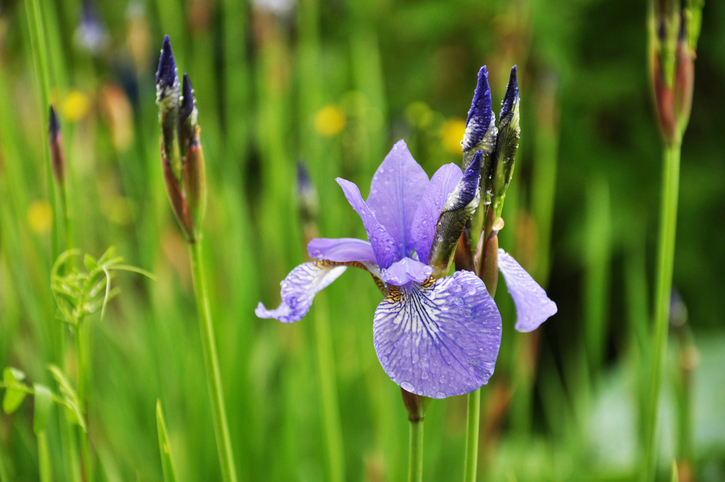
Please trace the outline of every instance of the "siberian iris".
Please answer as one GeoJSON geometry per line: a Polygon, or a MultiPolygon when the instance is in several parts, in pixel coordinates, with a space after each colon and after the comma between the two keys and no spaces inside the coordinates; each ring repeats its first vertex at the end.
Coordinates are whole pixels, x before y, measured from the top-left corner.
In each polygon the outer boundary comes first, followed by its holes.
{"type": "MultiPolygon", "coordinates": [[[[404,141],[398,141],[374,175],[368,199],[364,201],[357,185],[341,178],[336,179],[348,201],[361,218],[369,241],[350,238],[330,239],[313,239],[308,245],[309,256],[315,260],[297,266],[281,283],[281,304],[275,310],[267,310],[261,302],[256,310],[257,316],[287,322],[299,321],[309,311],[315,295],[335,280],[350,266],[369,270],[385,297],[376,309],[373,324],[374,346],[381,365],[390,378],[408,392],[432,398],[442,398],[471,392],[485,384],[493,373],[501,339],[501,319],[497,306],[479,277],[468,271],[457,271],[451,276],[447,276],[451,258],[468,216],[478,206],[481,154],[477,154],[464,173],[456,164],[443,165],[430,179],[413,158],[404,141]]],[[[549,316],[541,317],[541,295],[550,303],[544,292],[511,256],[503,255],[500,265],[519,311],[519,323],[531,330],[549,316]]]]}

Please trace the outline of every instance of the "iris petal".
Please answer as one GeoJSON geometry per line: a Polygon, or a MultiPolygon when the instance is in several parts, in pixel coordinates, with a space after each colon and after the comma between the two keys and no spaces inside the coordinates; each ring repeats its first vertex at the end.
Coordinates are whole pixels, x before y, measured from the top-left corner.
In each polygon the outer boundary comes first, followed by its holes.
{"type": "Polygon", "coordinates": [[[395,261],[401,258],[398,254],[396,242],[379,221],[362,198],[358,187],[353,183],[338,177],[336,180],[341,187],[348,201],[356,212],[358,213],[365,227],[368,238],[375,253],[378,265],[382,268],[387,268],[395,261]]]}
{"type": "Polygon", "coordinates": [[[534,279],[519,265],[517,261],[503,250],[498,249],[498,263],[499,269],[504,276],[508,290],[511,295],[517,310],[517,318],[515,329],[520,332],[529,332],[534,330],[546,320],[557,312],[556,303],[549,299],[546,293],[534,279]]]}
{"type": "Polygon", "coordinates": [[[412,227],[412,245],[418,255],[419,260],[427,264],[429,260],[429,255],[435,234],[437,222],[449,195],[456,187],[462,176],[461,168],[452,163],[440,167],[432,177],[420,201],[416,211],[412,227]]]}
{"type": "Polygon", "coordinates": [[[338,262],[353,262],[355,261],[376,263],[376,258],[372,246],[369,242],[354,238],[340,238],[336,239],[324,238],[318,238],[311,240],[308,244],[308,253],[310,257],[315,258],[338,262]]]}
{"type": "Polygon", "coordinates": [[[501,339],[501,318],[495,303],[488,293],[482,281],[471,272],[459,271],[452,276],[437,280],[433,283],[422,285],[414,284],[410,291],[393,287],[378,307],[375,314],[373,331],[375,349],[379,360],[385,371],[392,380],[411,393],[434,398],[442,398],[471,392],[485,384],[493,373],[501,339]]]}
{"type": "Polygon", "coordinates": [[[392,264],[389,268],[382,271],[380,276],[382,280],[393,285],[402,286],[414,281],[422,284],[431,274],[433,269],[422,262],[406,257],[392,264]]]}
{"type": "Polygon", "coordinates": [[[260,301],[254,313],[261,318],[274,318],[282,322],[287,323],[298,321],[304,317],[309,311],[315,295],[334,281],[346,270],[346,266],[339,266],[329,262],[321,261],[314,261],[301,264],[291,271],[281,283],[281,295],[282,301],[278,308],[269,311],[260,301]]]}
{"type": "Polygon", "coordinates": [[[367,200],[367,204],[378,220],[395,240],[398,249],[399,259],[408,256],[412,248],[411,229],[418,204],[428,183],[428,176],[412,156],[403,140],[396,143],[376,172],[372,179],[370,195],[367,200]]]}

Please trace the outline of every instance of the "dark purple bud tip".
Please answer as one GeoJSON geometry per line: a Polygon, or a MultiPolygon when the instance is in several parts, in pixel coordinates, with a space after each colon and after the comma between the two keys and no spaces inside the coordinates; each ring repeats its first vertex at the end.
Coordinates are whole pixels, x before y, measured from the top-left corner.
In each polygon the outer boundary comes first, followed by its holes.
{"type": "Polygon", "coordinates": [[[477,84],[470,109],[466,121],[466,132],[462,145],[464,151],[471,149],[483,139],[491,123],[493,115],[492,108],[490,87],[488,81],[488,73],[485,65],[479,71],[477,84]]]}
{"type": "Polygon", "coordinates": [[[58,119],[54,109],[51,104],[49,111],[49,120],[48,129],[49,135],[51,142],[57,137],[60,131],[60,127],[58,119]]]}
{"type": "Polygon", "coordinates": [[[482,160],[482,151],[478,150],[475,154],[473,160],[464,173],[463,177],[460,182],[462,187],[458,202],[457,204],[461,207],[467,206],[475,198],[478,187],[482,160]]]}
{"type": "Polygon", "coordinates": [[[312,189],[312,183],[310,177],[306,168],[302,161],[297,161],[297,187],[298,193],[305,193],[312,189]]]}
{"type": "Polygon", "coordinates": [[[504,99],[502,105],[502,109],[500,115],[500,119],[503,120],[506,115],[513,109],[515,103],[518,99],[519,89],[518,90],[517,71],[517,67],[515,64],[511,70],[510,76],[504,99]]]}
{"type": "Polygon", "coordinates": [[[183,95],[180,113],[180,117],[182,124],[191,114],[195,106],[195,100],[192,86],[187,73],[184,73],[183,77],[182,94],[183,95]]]}
{"type": "Polygon", "coordinates": [[[170,42],[169,36],[165,35],[162,48],[156,79],[157,84],[173,85],[177,76],[175,63],[170,42]]]}

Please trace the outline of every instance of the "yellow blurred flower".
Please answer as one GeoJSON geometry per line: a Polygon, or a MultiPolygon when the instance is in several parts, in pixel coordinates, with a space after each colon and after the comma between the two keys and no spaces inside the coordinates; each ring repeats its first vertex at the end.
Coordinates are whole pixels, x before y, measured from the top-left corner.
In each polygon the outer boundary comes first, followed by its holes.
{"type": "Polygon", "coordinates": [[[345,126],[346,122],[346,118],[344,110],[338,104],[331,104],[322,108],[316,113],[314,121],[315,130],[321,135],[325,137],[331,137],[340,133],[345,126]]]}
{"type": "Polygon", "coordinates": [[[45,200],[37,200],[32,202],[28,209],[27,216],[28,224],[33,231],[38,234],[45,234],[49,232],[52,225],[53,215],[51,205],[45,200]]]}
{"type": "Polygon", "coordinates": [[[465,132],[466,122],[461,118],[450,118],[444,122],[441,128],[441,139],[444,146],[450,153],[460,155],[462,154],[461,142],[465,132]]]}
{"type": "Polygon", "coordinates": [[[63,101],[62,106],[63,117],[70,122],[76,122],[84,118],[88,113],[90,109],[90,100],[88,96],[82,92],[77,90],[71,90],[63,101]]]}

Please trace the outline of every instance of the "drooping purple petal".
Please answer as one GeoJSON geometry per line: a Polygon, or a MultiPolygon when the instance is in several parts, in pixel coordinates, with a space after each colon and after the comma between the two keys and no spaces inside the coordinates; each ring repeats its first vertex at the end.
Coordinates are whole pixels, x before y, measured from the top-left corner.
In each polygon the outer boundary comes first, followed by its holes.
{"type": "Polygon", "coordinates": [[[394,263],[387,269],[381,270],[381,279],[390,284],[398,286],[403,286],[413,281],[423,283],[432,273],[432,268],[421,262],[408,257],[406,257],[394,263]]]}
{"type": "Polygon", "coordinates": [[[398,248],[399,259],[408,256],[412,250],[411,233],[411,228],[416,209],[428,183],[428,176],[411,155],[405,143],[402,139],[396,143],[376,172],[372,180],[370,194],[367,200],[367,204],[378,220],[395,240],[398,248]]]}
{"type": "Polygon", "coordinates": [[[378,265],[382,268],[387,268],[395,261],[401,258],[395,240],[382,225],[362,198],[358,187],[353,183],[338,177],[336,180],[341,187],[348,201],[356,212],[358,213],[365,227],[368,238],[375,253],[378,265]]]}
{"type": "Polygon", "coordinates": [[[478,79],[471,106],[466,121],[466,128],[462,145],[463,152],[473,149],[478,144],[482,142],[487,133],[490,128],[496,128],[492,123],[493,116],[490,87],[488,81],[488,73],[485,65],[479,70],[478,79]]]}
{"type": "Polygon", "coordinates": [[[336,239],[324,238],[317,238],[311,240],[308,244],[308,253],[310,257],[315,258],[338,262],[350,262],[355,261],[376,263],[376,258],[372,246],[369,242],[354,238],[340,238],[336,239]]]}
{"type": "Polygon", "coordinates": [[[291,271],[281,283],[281,304],[275,310],[269,310],[260,302],[254,313],[261,318],[274,318],[282,322],[287,323],[298,321],[306,315],[310,309],[315,295],[334,281],[346,270],[346,266],[340,266],[324,261],[314,261],[301,264],[291,271]]]}
{"type": "Polygon", "coordinates": [[[482,281],[471,272],[459,271],[452,276],[437,280],[433,286],[415,284],[410,292],[393,287],[375,311],[373,332],[375,349],[379,360],[385,371],[392,380],[411,393],[434,398],[442,398],[471,392],[485,384],[493,373],[501,339],[501,318],[495,303],[488,293],[482,281]]]}
{"type": "Polygon", "coordinates": [[[546,293],[532,277],[519,265],[517,261],[503,250],[498,249],[498,263],[499,269],[504,276],[508,290],[511,295],[517,310],[517,320],[514,328],[520,332],[529,332],[534,330],[542,323],[557,312],[556,303],[549,299],[546,293]]]}
{"type": "Polygon", "coordinates": [[[416,211],[411,231],[412,245],[421,262],[428,264],[429,256],[435,233],[438,220],[443,207],[446,203],[448,196],[456,187],[462,176],[461,168],[452,163],[440,167],[433,176],[425,190],[416,211]]]}

